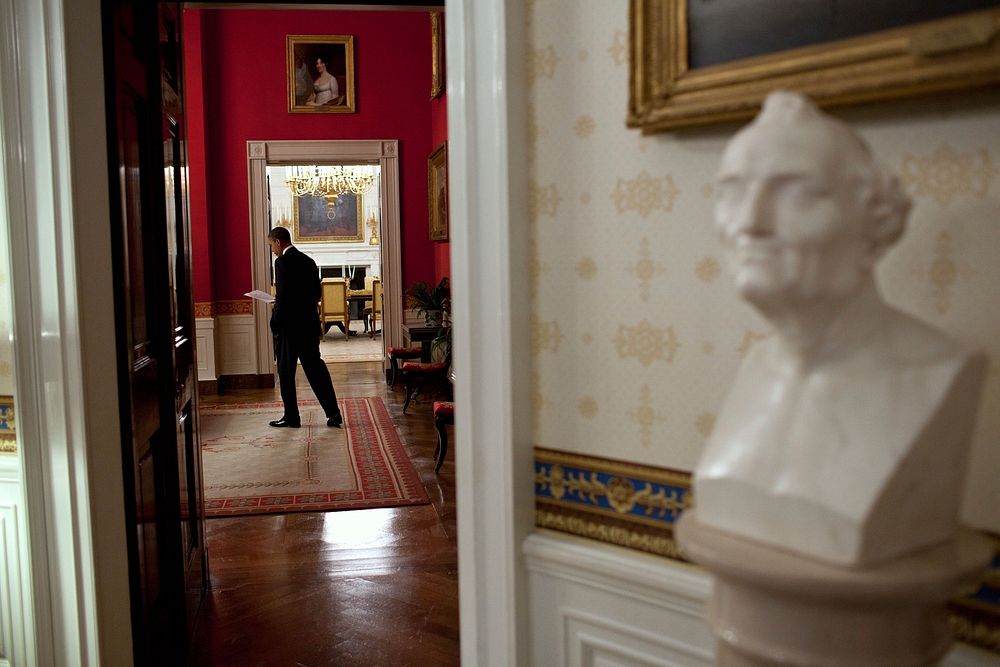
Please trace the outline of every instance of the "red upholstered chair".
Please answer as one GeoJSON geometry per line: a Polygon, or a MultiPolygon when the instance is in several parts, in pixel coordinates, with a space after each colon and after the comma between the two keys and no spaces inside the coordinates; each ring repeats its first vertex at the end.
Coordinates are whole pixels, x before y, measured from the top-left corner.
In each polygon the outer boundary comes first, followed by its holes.
{"type": "Polygon", "coordinates": [[[394,386],[399,368],[399,360],[419,359],[422,355],[423,351],[421,346],[409,347],[390,347],[386,350],[390,361],[390,374],[387,383],[390,386],[394,386]]]}
{"type": "Polygon", "coordinates": [[[444,383],[449,389],[451,384],[447,382],[450,359],[439,362],[430,362],[408,361],[404,362],[401,368],[406,391],[406,395],[403,407],[403,413],[405,414],[414,395],[425,387],[435,383],[439,384],[444,383]]]}
{"type": "Polygon", "coordinates": [[[454,424],[454,415],[455,403],[450,401],[435,401],[433,405],[433,411],[435,419],[435,425],[438,436],[438,446],[435,454],[436,460],[435,473],[438,473],[442,465],[448,450],[448,442],[447,431],[445,427],[446,424],[454,424]]]}

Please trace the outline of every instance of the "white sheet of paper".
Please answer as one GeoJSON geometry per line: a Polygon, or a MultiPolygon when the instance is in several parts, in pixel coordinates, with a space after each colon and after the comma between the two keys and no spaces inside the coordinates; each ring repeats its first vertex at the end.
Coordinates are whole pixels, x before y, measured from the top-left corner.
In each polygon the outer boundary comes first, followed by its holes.
{"type": "Polygon", "coordinates": [[[266,303],[272,303],[276,300],[274,296],[266,292],[259,290],[253,290],[253,291],[245,293],[245,295],[254,299],[262,301],[266,303]]]}

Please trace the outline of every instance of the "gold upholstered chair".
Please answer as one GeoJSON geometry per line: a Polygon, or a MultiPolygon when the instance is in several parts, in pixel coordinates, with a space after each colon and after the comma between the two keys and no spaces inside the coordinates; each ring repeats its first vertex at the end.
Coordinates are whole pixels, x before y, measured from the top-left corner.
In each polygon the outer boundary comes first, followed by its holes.
{"type": "Polygon", "coordinates": [[[366,308],[365,313],[369,335],[373,338],[377,332],[376,327],[376,321],[382,320],[382,310],[383,294],[382,283],[379,278],[375,278],[372,283],[372,293],[373,297],[370,308],[366,308]]]}
{"type": "Polygon", "coordinates": [[[320,315],[322,329],[324,336],[328,329],[328,323],[333,323],[344,332],[345,336],[349,339],[350,319],[347,295],[347,280],[343,278],[326,278],[321,281],[321,292],[320,315]]]}

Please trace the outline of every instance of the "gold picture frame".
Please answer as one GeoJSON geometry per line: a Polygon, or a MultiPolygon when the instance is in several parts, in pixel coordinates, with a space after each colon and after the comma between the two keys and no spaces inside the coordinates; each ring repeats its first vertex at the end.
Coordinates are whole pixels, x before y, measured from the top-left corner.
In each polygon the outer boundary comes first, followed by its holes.
{"type": "Polygon", "coordinates": [[[431,92],[431,100],[435,99],[441,95],[445,89],[445,76],[444,72],[445,62],[444,36],[443,29],[443,16],[441,12],[430,12],[431,34],[432,75],[431,92]]]}
{"type": "MultiPolygon", "coordinates": [[[[737,120],[753,116],[767,93],[780,87],[808,94],[822,106],[837,106],[984,86],[1000,81],[1000,8],[992,8],[883,30],[850,38],[776,51],[693,69],[689,67],[689,31],[688,0],[630,0],[630,94],[627,124],[648,133],[737,120]]],[[[746,20],[745,14],[733,14],[733,21],[746,20]]]]}
{"type": "Polygon", "coordinates": [[[354,37],[349,35],[286,35],[286,46],[288,105],[288,113],[355,113],[354,37]]]}
{"type": "Polygon", "coordinates": [[[347,193],[328,200],[324,196],[304,195],[292,197],[292,239],[295,244],[320,243],[356,243],[364,241],[363,204],[363,196],[359,194],[347,193]],[[331,205],[336,213],[332,218],[327,214],[331,205]]]}
{"type": "Polygon", "coordinates": [[[436,241],[447,241],[449,236],[448,203],[447,152],[447,141],[445,141],[428,157],[428,196],[429,218],[429,239],[436,241]]]}

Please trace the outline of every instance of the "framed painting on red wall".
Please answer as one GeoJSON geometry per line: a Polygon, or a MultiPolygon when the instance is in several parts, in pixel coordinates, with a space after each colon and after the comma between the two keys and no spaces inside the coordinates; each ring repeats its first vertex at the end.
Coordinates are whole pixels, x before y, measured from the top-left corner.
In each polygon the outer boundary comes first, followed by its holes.
{"type": "Polygon", "coordinates": [[[339,196],[318,196],[310,195],[292,196],[292,239],[294,243],[355,243],[363,241],[364,226],[362,220],[363,201],[361,195],[349,192],[339,196]]]}
{"type": "Polygon", "coordinates": [[[447,149],[447,141],[445,141],[428,157],[428,193],[429,215],[429,239],[437,241],[447,241],[449,234],[448,207],[447,149]]]}
{"type": "Polygon", "coordinates": [[[353,113],[355,109],[355,89],[353,35],[288,35],[286,39],[288,104],[289,113],[353,113]]]}

